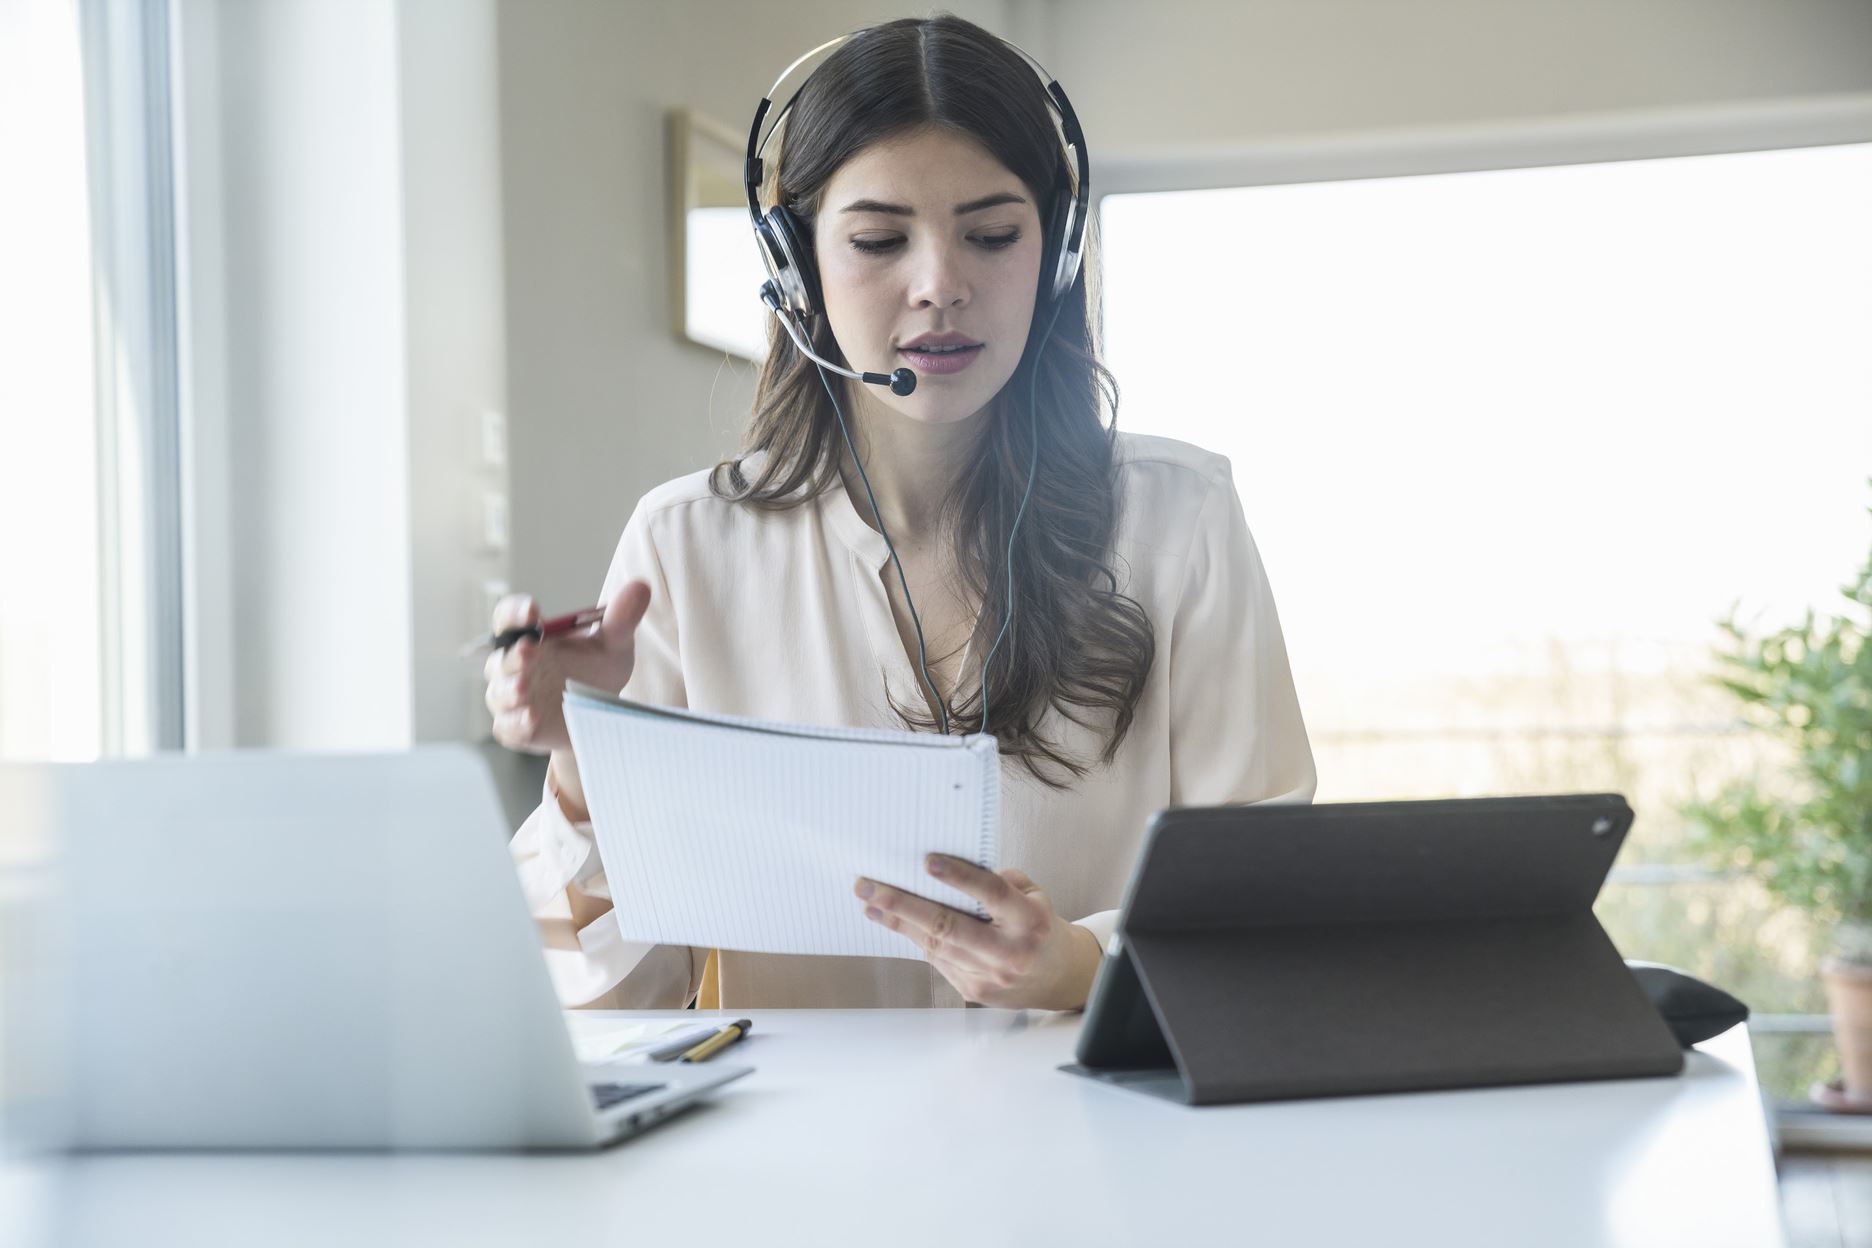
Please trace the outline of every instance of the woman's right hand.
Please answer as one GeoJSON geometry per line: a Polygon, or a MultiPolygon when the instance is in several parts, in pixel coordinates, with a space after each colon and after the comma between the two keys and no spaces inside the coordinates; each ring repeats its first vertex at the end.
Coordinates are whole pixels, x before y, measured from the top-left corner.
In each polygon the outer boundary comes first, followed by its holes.
{"type": "MultiPolygon", "coordinates": [[[[530,637],[489,655],[483,671],[488,685],[484,700],[492,715],[495,740],[508,748],[533,754],[572,750],[563,715],[562,697],[568,678],[613,692],[623,689],[634,668],[634,633],[650,603],[650,588],[644,581],[630,581],[605,604],[602,622],[579,632],[560,635],[542,643],[530,637]]],[[[538,624],[538,604],[527,594],[504,596],[495,606],[492,623],[494,633],[538,624]]]]}

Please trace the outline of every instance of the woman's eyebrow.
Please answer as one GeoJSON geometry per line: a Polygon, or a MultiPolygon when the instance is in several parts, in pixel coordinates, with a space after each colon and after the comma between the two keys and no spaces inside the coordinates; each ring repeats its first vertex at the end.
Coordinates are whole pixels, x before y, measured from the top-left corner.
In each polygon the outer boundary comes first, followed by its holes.
{"type": "MultiPolygon", "coordinates": [[[[956,216],[966,215],[999,205],[1028,202],[1024,197],[1010,192],[1001,192],[957,205],[953,211],[956,216]]],[[[843,207],[841,213],[864,212],[880,213],[903,216],[915,216],[914,208],[904,205],[889,204],[870,199],[861,199],[843,207]]]]}

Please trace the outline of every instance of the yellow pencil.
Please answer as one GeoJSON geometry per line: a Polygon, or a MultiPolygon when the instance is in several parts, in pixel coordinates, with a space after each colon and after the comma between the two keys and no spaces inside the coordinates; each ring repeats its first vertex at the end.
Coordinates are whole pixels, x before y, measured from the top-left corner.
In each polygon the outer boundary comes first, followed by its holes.
{"type": "Polygon", "coordinates": [[[751,1020],[743,1019],[727,1025],[714,1034],[683,1053],[678,1060],[685,1062],[698,1062],[706,1060],[717,1052],[740,1039],[751,1027],[751,1020]]]}

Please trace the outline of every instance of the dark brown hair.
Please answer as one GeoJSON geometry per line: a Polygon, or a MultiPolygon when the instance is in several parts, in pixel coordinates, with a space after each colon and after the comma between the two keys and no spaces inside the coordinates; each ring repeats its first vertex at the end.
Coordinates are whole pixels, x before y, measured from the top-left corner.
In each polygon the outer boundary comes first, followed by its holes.
{"type": "MultiPolygon", "coordinates": [[[[1090,253],[1057,310],[1049,302],[1052,264],[1043,262],[1033,326],[1022,358],[985,418],[977,454],[963,467],[941,513],[965,587],[981,604],[971,653],[986,657],[1006,615],[1008,539],[1036,453],[1035,484],[1016,538],[1013,616],[986,680],[990,721],[1004,755],[1019,757],[1039,780],[1058,788],[1090,768],[1040,731],[1048,707],[1104,738],[1100,761],[1110,763],[1128,731],[1155,655],[1153,628],[1140,603],[1118,592],[1112,561],[1119,502],[1115,453],[1116,382],[1099,361],[1087,283],[1096,268],[1090,253]],[[1027,395],[1036,395],[1030,433],[1027,395]]],[[[805,82],[786,121],[772,194],[789,208],[810,241],[823,187],[846,161],[873,143],[935,125],[978,141],[1034,193],[1043,229],[1056,196],[1073,194],[1072,175],[1037,74],[1021,56],[989,32],[951,14],[871,26],[843,42],[805,82]]],[[[814,366],[774,322],[742,453],[718,465],[710,483],[716,495],[765,508],[784,509],[840,487],[841,440],[836,414],[814,366]]],[[[950,722],[965,726],[981,717],[981,687],[965,673],[948,707],[950,722]]],[[[845,360],[823,315],[813,325],[813,349],[842,365],[845,360]]],[[[906,726],[933,730],[939,723],[923,704],[908,708],[891,701],[906,726]]]]}

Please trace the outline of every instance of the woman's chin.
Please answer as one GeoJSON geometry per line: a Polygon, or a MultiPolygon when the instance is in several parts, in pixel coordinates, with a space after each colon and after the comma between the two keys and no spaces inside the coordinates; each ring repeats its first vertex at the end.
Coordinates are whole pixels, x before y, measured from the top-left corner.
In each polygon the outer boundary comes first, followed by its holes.
{"type": "MultiPolygon", "coordinates": [[[[959,377],[919,376],[917,390],[910,396],[882,395],[894,410],[909,420],[928,425],[954,425],[973,421],[991,408],[1006,379],[992,384],[958,385],[959,377]]],[[[984,383],[993,379],[983,378],[984,383]]]]}
{"type": "Polygon", "coordinates": [[[894,411],[906,419],[915,423],[930,425],[950,425],[964,423],[976,417],[986,405],[985,401],[955,401],[943,395],[939,401],[937,396],[900,399],[890,405],[894,411]]]}

